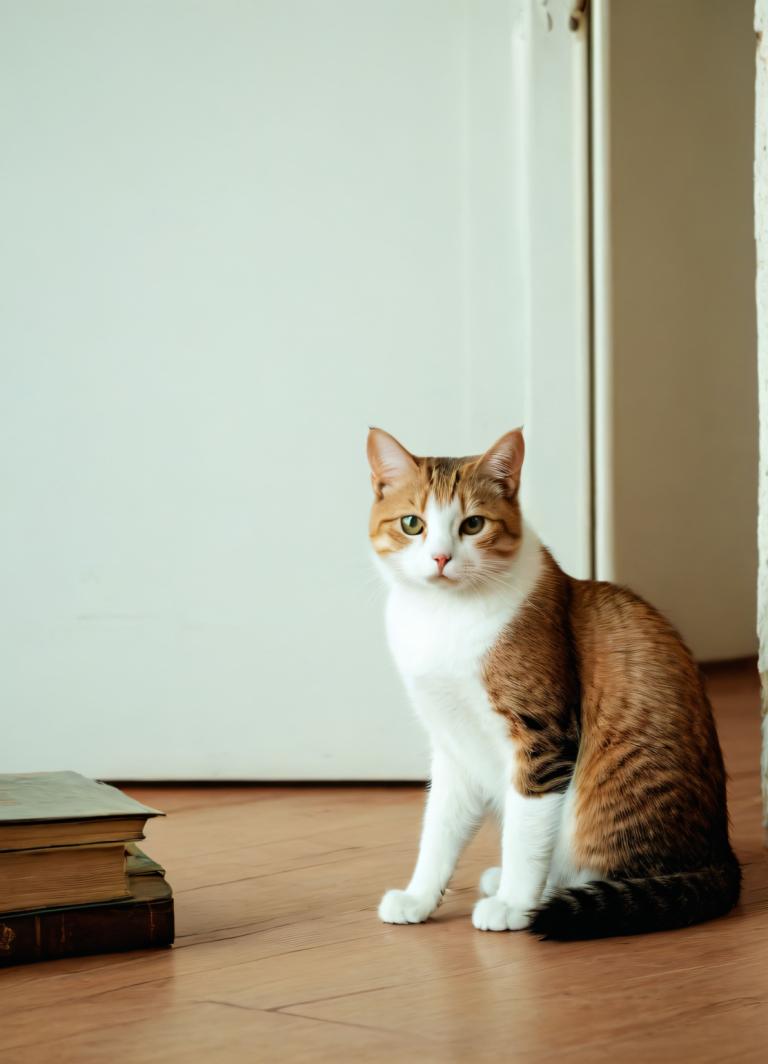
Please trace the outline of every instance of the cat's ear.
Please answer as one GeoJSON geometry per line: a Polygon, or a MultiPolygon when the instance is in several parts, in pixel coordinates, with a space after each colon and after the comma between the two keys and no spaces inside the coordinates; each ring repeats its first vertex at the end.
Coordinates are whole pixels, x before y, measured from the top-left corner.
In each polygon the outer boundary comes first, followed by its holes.
{"type": "Polygon", "coordinates": [[[492,447],[480,458],[478,465],[478,470],[497,481],[503,484],[506,494],[514,497],[519,487],[521,470],[523,463],[525,451],[525,446],[522,430],[518,428],[507,433],[494,443],[492,447]]]}
{"type": "Polygon", "coordinates": [[[381,498],[386,488],[406,479],[415,473],[418,467],[415,458],[390,434],[378,428],[371,428],[368,435],[367,446],[367,453],[371,471],[371,480],[376,497],[381,498]]]}

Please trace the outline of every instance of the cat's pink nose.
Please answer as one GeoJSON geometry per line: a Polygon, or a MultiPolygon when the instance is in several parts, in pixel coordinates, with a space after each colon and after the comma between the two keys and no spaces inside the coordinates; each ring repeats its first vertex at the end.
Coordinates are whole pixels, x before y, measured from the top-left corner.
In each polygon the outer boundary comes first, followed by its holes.
{"type": "Polygon", "coordinates": [[[442,576],[444,568],[451,559],[451,556],[442,554],[441,555],[433,556],[433,560],[436,562],[438,569],[438,573],[442,576]]]}

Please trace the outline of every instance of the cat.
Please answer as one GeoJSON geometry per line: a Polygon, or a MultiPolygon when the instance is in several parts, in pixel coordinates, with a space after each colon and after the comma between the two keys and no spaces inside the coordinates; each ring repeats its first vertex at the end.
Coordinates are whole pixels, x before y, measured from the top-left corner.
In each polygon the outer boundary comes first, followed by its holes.
{"type": "Polygon", "coordinates": [[[413,705],[432,742],[431,773],[418,857],[407,888],[385,892],[377,912],[382,921],[399,924],[424,922],[440,904],[462,849],[490,810],[501,822],[501,866],[484,872],[471,921],[477,929],[489,931],[528,929],[542,937],[564,940],[629,934],[682,927],[726,913],[738,901],[741,873],[729,841],[724,765],[710,706],[697,667],[679,635],[657,611],[625,587],[567,576],[523,519],[518,498],[525,447],[521,429],[507,433],[483,455],[456,459],[415,457],[387,432],[373,427],[367,445],[374,494],[369,531],[374,556],[388,586],[386,625],[389,645],[413,705]]]}

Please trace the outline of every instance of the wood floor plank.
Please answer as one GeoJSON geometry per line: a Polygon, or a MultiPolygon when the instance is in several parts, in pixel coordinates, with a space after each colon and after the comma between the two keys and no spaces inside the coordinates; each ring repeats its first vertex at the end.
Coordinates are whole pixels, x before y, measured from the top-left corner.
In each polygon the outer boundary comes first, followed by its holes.
{"type": "MultiPolygon", "coordinates": [[[[203,1001],[184,1007],[155,1008],[141,1016],[137,1011],[113,1013],[100,1027],[94,1027],[74,1038],[66,1036],[49,1038],[34,1046],[4,1052],[4,1058],[16,1064],[90,1064],[104,1064],[104,1060],[141,1061],[150,1064],[181,1064],[277,1061],[323,1062],[333,1060],[362,1061],[407,1060],[414,1041],[403,1034],[309,1020],[256,1010],[242,1009],[213,1001],[203,1001]]],[[[429,1064],[438,1061],[437,1053],[427,1051],[421,1057],[429,1064]]]]}

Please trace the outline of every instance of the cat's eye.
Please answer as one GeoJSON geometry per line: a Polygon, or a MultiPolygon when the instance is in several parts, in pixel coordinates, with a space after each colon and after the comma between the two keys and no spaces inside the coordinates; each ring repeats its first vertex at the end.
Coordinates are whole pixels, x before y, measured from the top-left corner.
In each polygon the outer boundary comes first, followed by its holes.
{"type": "Polygon", "coordinates": [[[415,515],[407,515],[402,517],[400,522],[403,531],[408,535],[414,536],[420,534],[424,528],[424,523],[421,518],[415,515]]]}
{"type": "Polygon", "coordinates": [[[482,530],[485,524],[485,518],[481,516],[476,515],[465,518],[460,527],[460,534],[469,535],[476,535],[482,530]]]}

